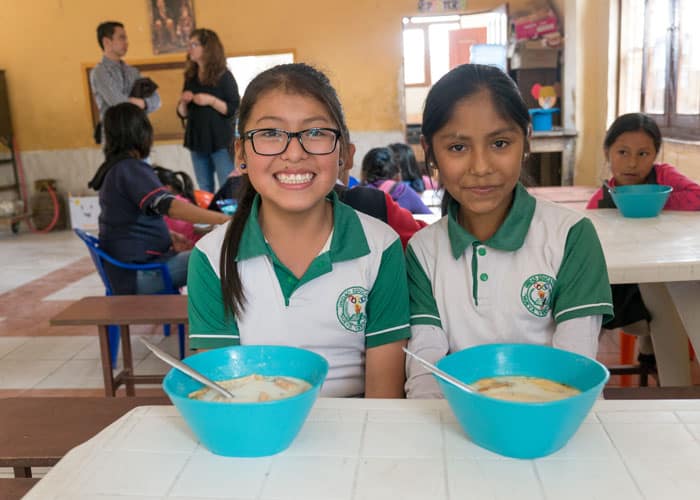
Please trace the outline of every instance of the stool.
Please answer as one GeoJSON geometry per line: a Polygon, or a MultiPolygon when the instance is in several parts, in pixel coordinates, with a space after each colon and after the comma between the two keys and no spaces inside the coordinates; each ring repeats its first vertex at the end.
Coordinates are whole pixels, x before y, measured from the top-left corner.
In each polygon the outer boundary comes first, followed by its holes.
{"type": "Polygon", "coordinates": [[[619,338],[620,340],[620,359],[621,365],[617,365],[608,367],[611,375],[621,375],[621,387],[630,387],[632,383],[631,375],[639,375],[639,387],[647,387],[649,375],[657,376],[656,366],[654,361],[652,355],[640,355],[638,358],[638,363],[636,363],[634,358],[636,339],[633,335],[627,334],[620,330],[619,338]]]}

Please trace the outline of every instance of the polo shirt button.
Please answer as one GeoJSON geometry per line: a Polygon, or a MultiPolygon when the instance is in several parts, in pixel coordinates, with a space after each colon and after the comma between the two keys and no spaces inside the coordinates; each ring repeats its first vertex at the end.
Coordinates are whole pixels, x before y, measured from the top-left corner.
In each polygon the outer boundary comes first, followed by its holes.
{"type": "Polygon", "coordinates": [[[480,256],[484,256],[487,253],[486,248],[482,247],[478,249],[478,253],[480,256]]]}
{"type": "Polygon", "coordinates": [[[480,276],[481,281],[485,281],[484,282],[488,280],[488,274],[486,273],[482,273],[480,276]]]}

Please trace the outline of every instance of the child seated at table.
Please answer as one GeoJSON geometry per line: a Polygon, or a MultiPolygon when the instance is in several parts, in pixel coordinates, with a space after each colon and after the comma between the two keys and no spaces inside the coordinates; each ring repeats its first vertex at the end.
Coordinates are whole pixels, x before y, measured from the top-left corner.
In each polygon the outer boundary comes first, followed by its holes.
{"type": "MultiPolygon", "coordinates": [[[[502,71],[492,66],[465,64],[452,70],[440,79],[428,93],[423,114],[421,140],[429,167],[439,170],[441,182],[445,188],[442,219],[417,233],[410,241],[406,251],[411,313],[411,337],[408,348],[429,361],[436,362],[448,353],[485,343],[528,343],[553,346],[592,357],[596,357],[601,323],[612,316],[610,289],[604,255],[593,224],[579,212],[530,196],[519,180],[523,164],[528,157],[529,113],[515,83],[502,71]]],[[[411,398],[441,397],[441,392],[432,375],[412,359],[407,359],[407,396],[411,398]]]]}
{"type": "MultiPolygon", "coordinates": [[[[603,146],[606,159],[613,176],[607,181],[610,187],[639,184],[657,184],[671,186],[673,189],[663,209],[672,210],[700,210],[700,185],[683,175],[672,165],[665,163],[655,163],[661,146],[662,136],[659,128],[652,118],[642,113],[631,113],[622,115],[615,120],[606,133],[603,146]]],[[[639,288],[636,284],[612,285],[612,289],[615,318],[603,326],[607,329],[623,328],[625,332],[639,337],[639,361],[654,366],[654,359],[648,323],[651,317],[643,302],[639,288]]],[[[603,186],[594,193],[587,205],[587,209],[606,208],[617,208],[608,190],[603,186]]]]}
{"type": "MultiPolygon", "coordinates": [[[[170,192],[178,199],[189,203],[197,205],[194,194],[194,186],[191,178],[187,173],[180,171],[176,172],[158,165],[154,165],[153,168],[162,184],[170,192]]],[[[165,216],[163,216],[177,250],[179,251],[190,250],[196,242],[201,238],[202,234],[198,234],[195,230],[194,225],[190,222],[165,216]]]]}

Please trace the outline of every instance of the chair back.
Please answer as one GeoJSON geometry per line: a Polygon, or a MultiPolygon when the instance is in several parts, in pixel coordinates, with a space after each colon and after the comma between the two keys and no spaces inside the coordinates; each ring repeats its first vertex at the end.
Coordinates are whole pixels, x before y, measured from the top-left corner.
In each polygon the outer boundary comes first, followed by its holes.
{"type": "Polygon", "coordinates": [[[89,251],[98,272],[105,286],[105,294],[109,296],[114,294],[113,288],[110,283],[109,279],[104,266],[105,261],[116,267],[135,271],[144,270],[158,270],[161,274],[163,285],[163,289],[155,293],[158,294],[180,294],[179,289],[173,285],[172,278],[167,265],[163,262],[159,262],[140,264],[133,264],[121,262],[108,254],[99,247],[99,240],[94,236],[80,229],[75,228],[74,231],[85,243],[89,251]]]}
{"type": "Polygon", "coordinates": [[[91,257],[99,275],[105,287],[105,295],[109,296],[113,295],[112,288],[105,270],[101,256],[102,251],[99,247],[99,240],[94,236],[81,229],[76,228],[74,231],[77,236],[85,243],[89,251],[91,257]]]}

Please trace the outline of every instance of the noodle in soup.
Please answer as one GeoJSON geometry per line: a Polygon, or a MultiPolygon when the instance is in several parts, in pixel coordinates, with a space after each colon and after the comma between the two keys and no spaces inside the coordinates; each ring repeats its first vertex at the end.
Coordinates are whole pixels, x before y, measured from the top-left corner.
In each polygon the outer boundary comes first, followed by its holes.
{"type": "Polygon", "coordinates": [[[544,378],[519,376],[501,376],[489,378],[483,378],[472,384],[478,389],[479,393],[497,399],[518,402],[546,402],[560,400],[580,394],[581,391],[573,387],[544,378]]]}
{"type": "Polygon", "coordinates": [[[235,398],[228,398],[208,387],[204,387],[189,394],[189,398],[205,401],[228,402],[238,403],[247,402],[259,402],[277,400],[292,397],[310,389],[311,385],[306,381],[298,378],[283,376],[267,376],[256,374],[216,382],[233,394],[235,398]]]}

